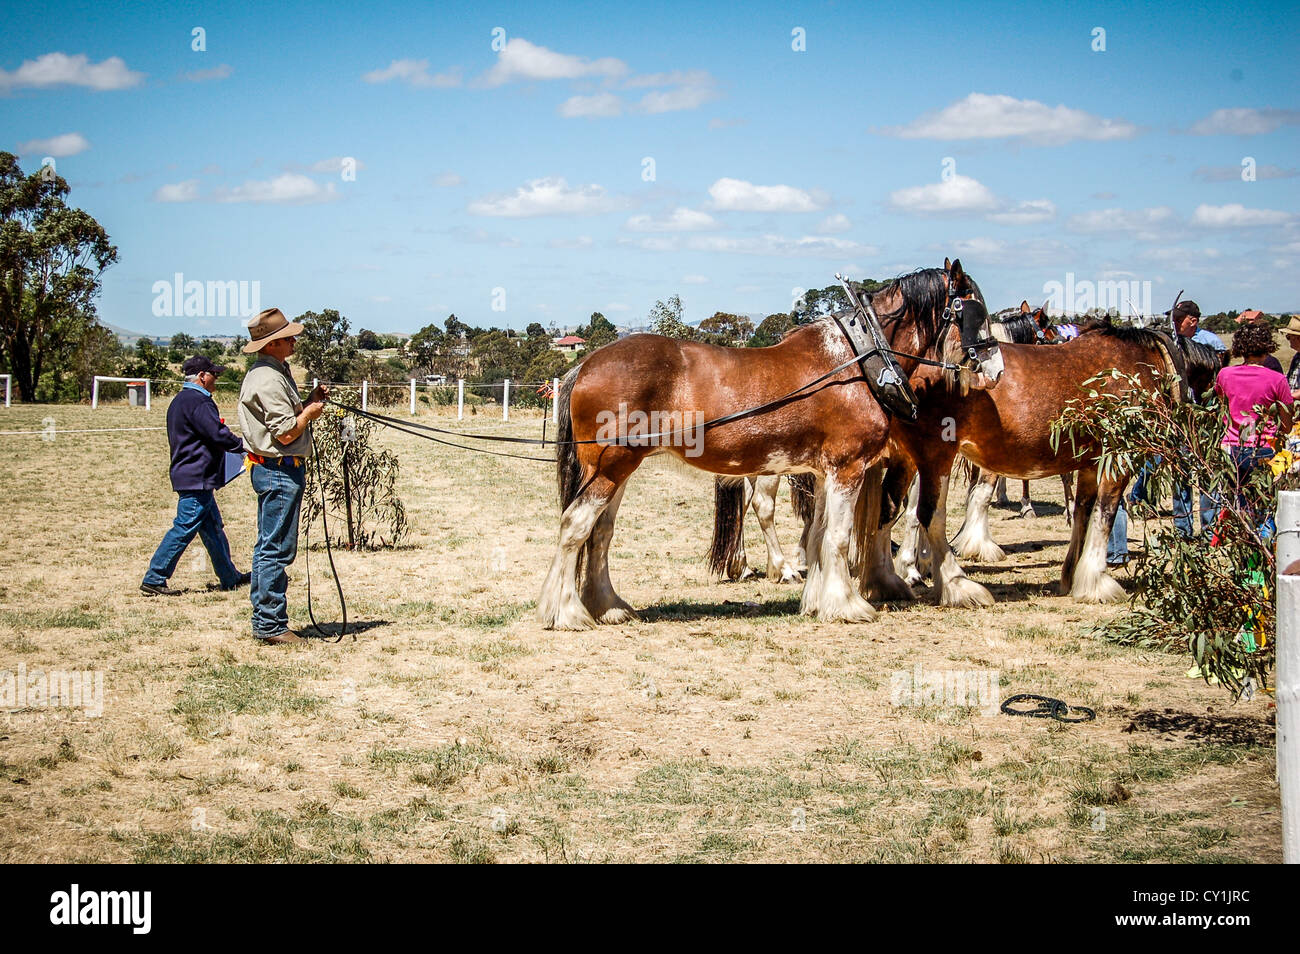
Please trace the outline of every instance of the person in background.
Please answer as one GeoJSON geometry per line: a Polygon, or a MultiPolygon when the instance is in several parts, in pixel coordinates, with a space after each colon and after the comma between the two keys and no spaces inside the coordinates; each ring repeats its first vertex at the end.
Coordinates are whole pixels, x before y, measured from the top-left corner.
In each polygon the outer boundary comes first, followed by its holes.
{"type": "Polygon", "coordinates": [[[167,430],[171,457],[170,480],[178,499],[176,518],[154,554],[140,588],[145,596],[171,596],[180,593],[167,585],[185,549],[197,534],[203,540],[222,590],[233,590],[250,582],[250,574],[238,572],[232,561],[229,546],[214,491],[221,485],[225,452],[244,452],[244,442],[223,424],[212,396],[218,377],[226,370],[200,354],[187,359],[181,367],[186,382],[167,409],[167,430]]]}
{"type": "Polygon", "coordinates": [[[1300,399],[1300,315],[1292,315],[1287,326],[1284,330],[1284,334],[1294,354],[1286,374],[1293,399],[1300,399]]]}
{"type": "MultiPolygon", "coordinates": [[[[1227,362],[1228,349],[1224,342],[1214,333],[1199,327],[1201,312],[1196,301],[1186,300],[1177,304],[1171,314],[1171,320],[1179,335],[1212,347],[1220,356],[1220,367],[1227,362]]],[[[1128,522],[1126,509],[1122,502],[1116,513],[1107,547],[1107,565],[1113,567],[1123,566],[1128,560],[1127,529],[1128,522]]],[[[1192,516],[1192,488],[1175,482],[1173,486],[1173,514],[1175,526],[1185,538],[1191,538],[1195,532],[1192,516]]],[[[1199,498],[1201,531],[1206,533],[1212,525],[1216,514],[1214,497],[1202,491],[1199,498]]],[[[1131,505],[1145,494],[1145,470],[1136,477],[1127,499],[1131,505]]]]}
{"type": "Polygon", "coordinates": [[[287,607],[288,567],[296,559],[300,510],[305,484],[305,465],[313,451],[307,427],[322,414],[328,388],[318,387],[303,404],[287,361],[304,326],[288,321],[278,308],[269,308],[254,316],[248,323],[250,342],[242,349],[247,354],[262,354],[245,375],[239,398],[239,420],[249,449],[250,481],[258,497],[258,534],[253,556],[250,594],[254,637],[268,645],[305,642],[289,625],[287,607]]]}
{"type": "Polygon", "coordinates": [[[1281,406],[1280,424],[1284,434],[1290,431],[1293,421],[1293,396],[1285,376],[1265,366],[1265,360],[1277,347],[1271,330],[1266,324],[1250,323],[1243,326],[1234,336],[1232,354],[1243,359],[1243,363],[1222,369],[1216,381],[1215,390],[1226,408],[1223,448],[1228,451],[1236,467],[1236,487],[1239,501],[1245,506],[1245,499],[1241,492],[1253,471],[1262,466],[1274,455],[1276,428],[1270,421],[1261,421],[1255,407],[1281,406]]]}

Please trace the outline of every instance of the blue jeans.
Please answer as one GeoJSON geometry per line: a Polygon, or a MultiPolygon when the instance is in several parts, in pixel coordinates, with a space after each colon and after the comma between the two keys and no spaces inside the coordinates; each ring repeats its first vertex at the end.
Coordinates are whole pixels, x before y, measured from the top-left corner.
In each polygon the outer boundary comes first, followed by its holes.
{"type": "MultiPolygon", "coordinates": [[[[1107,546],[1107,562],[1113,564],[1125,563],[1128,558],[1127,534],[1128,522],[1126,509],[1122,502],[1116,514],[1107,546]]],[[[1173,487],[1173,513],[1175,526],[1185,538],[1191,538],[1195,532],[1191,516],[1191,488],[1175,483],[1173,487]]],[[[1201,528],[1204,533],[1212,526],[1217,515],[1218,506],[1215,498],[1202,492],[1199,499],[1201,528]]],[[[1158,456],[1153,463],[1145,466],[1135,479],[1127,498],[1128,503],[1134,503],[1146,496],[1146,482],[1150,470],[1162,461],[1158,456]]]]}
{"type": "Polygon", "coordinates": [[[196,535],[200,536],[206,548],[215,571],[222,586],[232,587],[238,584],[241,575],[232,562],[220,512],[216,502],[214,490],[201,491],[180,491],[175,519],[153,556],[143,580],[144,584],[158,586],[165,585],[175,570],[182,554],[196,535]]]}
{"type": "Polygon", "coordinates": [[[270,638],[288,629],[287,596],[288,577],[286,570],[296,557],[299,527],[299,517],[305,482],[305,468],[286,461],[278,466],[254,465],[250,472],[250,482],[258,497],[258,535],[253,556],[250,591],[253,633],[259,638],[270,638]]]}

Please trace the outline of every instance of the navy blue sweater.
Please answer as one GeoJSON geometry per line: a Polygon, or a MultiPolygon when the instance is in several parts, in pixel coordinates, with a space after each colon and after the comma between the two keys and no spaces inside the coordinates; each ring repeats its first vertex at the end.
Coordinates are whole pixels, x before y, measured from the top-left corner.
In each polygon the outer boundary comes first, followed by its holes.
{"type": "Polygon", "coordinates": [[[167,427],[171,456],[170,477],[174,491],[214,490],[222,483],[224,451],[239,452],[244,450],[243,442],[222,423],[215,403],[207,392],[185,387],[173,399],[167,411],[167,427]]]}

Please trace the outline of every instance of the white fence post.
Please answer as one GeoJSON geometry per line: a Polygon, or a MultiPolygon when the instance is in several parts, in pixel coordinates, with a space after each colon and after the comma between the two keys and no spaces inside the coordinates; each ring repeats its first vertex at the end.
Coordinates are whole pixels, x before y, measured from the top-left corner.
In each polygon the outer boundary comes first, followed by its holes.
{"type": "Polygon", "coordinates": [[[368,408],[368,381],[363,379],[362,385],[361,402],[361,409],[365,412],[368,408]]]}
{"type": "Polygon", "coordinates": [[[410,413],[412,416],[416,414],[416,379],[412,378],[410,381],[410,413]]]}
{"type": "Polygon", "coordinates": [[[92,409],[97,409],[98,403],[98,393],[100,380],[98,376],[93,377],[92,390],[92,409]]]}
{"type": "Polygon", "coordinates": [[[502,407],[503,415],[502,419],[508,421],[509,417],[510,379],[505,379],[503,389],[503,398],[502,407]]]}
{"type": "Polygon", "coordinates": [[[463,420],[464,395],[464,379],[458,379],[458,420],[463,420]]]}
{"type": "Polygon", "coordinates": [[[1300,567],[1293,567],[1300,554],[1300,491],[1284,491],[1279,494],[1277,517],[1277,616],[1275,685],[1277,710],[1276,719],[1276,761],[1278,781],[1281,788],[1283,861],[1289,864],[1300,863],[1300,641],[1300,567]]]}
{"type": "Polygon", "coordinates": [[[2,374],[0,377],[5,378],[5,402],[4,406],[7,408],[11,406],[11,394],[12,380],[10,374],[2,374]]]}
{"type": "Polygon", "coordinates": [[[145,405],[146,411],[151,410],[151,381],[146,379],[144,383],[145,385],[145,405]]]}
{"type": "Polygon", "coordinates": [[[557,377],[552,380],[553,397],[552,412],[552,424],[558,424],[558,402],[559,378],[557,377]]]}
{"type": "Polygon", "coordinates": [[[143,384],[145,389],[145,410],[151,410],[151,384],[150,380],[133,377],[116,377],[95,375],[92,380],[92,409],[97,409],[99,388],[100,383],[105,381],[132,384],[143,384]]]}

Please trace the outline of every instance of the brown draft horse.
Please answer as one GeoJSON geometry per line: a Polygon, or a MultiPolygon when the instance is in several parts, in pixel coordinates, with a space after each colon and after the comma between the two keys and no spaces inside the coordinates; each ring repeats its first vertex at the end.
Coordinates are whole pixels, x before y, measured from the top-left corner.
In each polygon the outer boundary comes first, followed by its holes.
{"type": "MultiPolygon", "coordinates": [[[[1051,449],[1050,427],[1069,401],[1080,396],[1080,386],[1093,375],[1114,368],[1137,379],[1141,388],[1159,387],[1159,376],[1176,371],[1200,393],[1218,367],[1211,351],[1179,336],[1178,343],[1155,331],[1100,323],[1088,326],[1078,338],[1053,347],[1007,344],[1001,346],[1005,372],[995,387],[961,396],[946,373],[924,368],[912,378],[921,408],[917,422],[895,421],[890,442],[914,462],[921,475],[917,519],[929,536],[939,605],[989,605],[994,601],[987,589],[968,579],[949,549],[946,534],[946,502],[951,464],[957,452],[986,470],[1027,480],[1075,471],[1079,473],[1071,540],[1062,569],[1060,591],[1082,601],[1106,602],[1122,598],[1123,590],[1105,571],[1105,547],[1117,506],[1130,475],[1120,474],[1098,483],[1098,447],[1062,441],[1059,450],[1051,449]]],[[[877,563],[870,568],[885,579],[863,580],[864,589],[898,591],[892,570],[877,563]]],[[[1130,387],[1122,380],[1109,386],[1130,387]]]]}
{"type": "MultiPolygon", "coordinates": [[[[845,336],[834,322],[825,318],[803,327],[768,348],[726,348],[646,334],[632,335],[599,349],[566,376],[560,389],[557,467],[562,517],[556,554],[542,587],[537,614],[546,628],[579,629],[633,619],[633,608],[615,593],[609,577],[608,551],[626,482],[645,457],[667,452],[702,470],[733,476],[807,472],[816,475],[816,507],[800,611],[823,620],[866,621],[875,613],[850,576],[848,561],[855,506],[867,470],[885,448],[890,423],[855,363],[821,383],[789,395],[854,357],[845,336]],[[703,423],[772,402],[772,407],[704,428],[703,423]],[[685,441],[692,420],[703,439],[685,441]]],[[[924,356],[940,336],[945,311],[955,298],[983,298],[958,261],[941,268],[924,269],[898,278],[871,298],[895,349],[924,356]]],[[[902,357],[899,362],[909,375],[918,362],[902,357]]]]}

